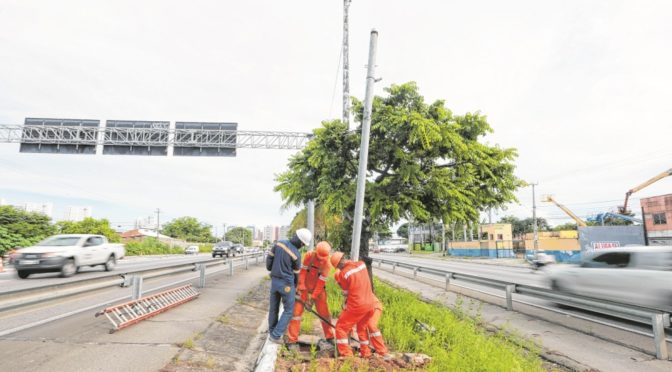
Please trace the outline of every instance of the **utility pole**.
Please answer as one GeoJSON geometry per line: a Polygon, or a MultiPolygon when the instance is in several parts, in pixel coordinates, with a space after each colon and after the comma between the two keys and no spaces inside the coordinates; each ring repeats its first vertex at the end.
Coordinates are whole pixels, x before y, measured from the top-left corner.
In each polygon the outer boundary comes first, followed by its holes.
{"type": "Polygon", "coordinates": [[[156,233],[156,239],[159,240],[159,236],[160,222],[160,212],[161,212],[159,208],[157,208],[155,212],[157,216],[156,233]]]}
{"type": "Polygon", "coordinates": [[[343,27],[343,42],[342,47],[343,69],[343,77],[342,81],[343,87],[343,101],[342,120],[349,128],[350,108],[349,81],[349,21],[348,23],[349,7],[352,0],[344,0],[343,27]]]}
{"type": "Polygon", "coordinates": [[[369,49],[366,90],[363,114],[359,163],[357,182],[356,204],[355,207],[353,232],[351,250],[351,259],[355,262],[359,260],[359,255],[362,225],[362,218],[364,206],[365,187],[368,161],[368,153],[371,117],[373,94],[373,90],[375,82],[375,70],[378,32],[373,29],[370,34],[370,45],[369,49]]]}
{"type": "Polygon", "coordinates": [[[536,212],[536,205],[535,186],[539,185],[537,184],[539,183],[531,183],[532,188],[533,206],[533,244],[535,252],[538,250],[538,230],[536,212]]]}

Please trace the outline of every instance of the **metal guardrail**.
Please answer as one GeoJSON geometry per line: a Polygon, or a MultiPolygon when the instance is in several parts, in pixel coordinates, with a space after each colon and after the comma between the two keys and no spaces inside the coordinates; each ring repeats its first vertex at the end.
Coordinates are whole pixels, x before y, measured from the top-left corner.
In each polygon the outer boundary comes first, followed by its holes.
{"type": "Polygon", "coordinates": [[[372,262],[377,262],[379,268],[384,264],[392,266],[392,273],[398,268],[413,270],[413,278],[416,279],[419,272],[441,277],[445,282],[445,287],[447,291],[453,279],[504,290],[507,310],[513,311],[513,294],[515,293],[585,310],[651,326],[653,331],[657,359],[668,359],[668,352],[665,334],[665,328],[671,328],[670,313],[659,309],[643,307],[634,305],[609,301],[583,296],[564,293],[541,287],[515,283],[468,274],[410,264],[397,261],[374,258],[372,262]]]}
{"type": "Polygon", "coordinates": [[[196,262],[173,264],[151,268],[130,270],[123,272],[111,272],[107,275],[90,278],[85,278],[63,283],[52,284],[0,293],[0,312],[8,310],[15,309],[62,298],[113,287],[132,287],[132,297],[137,298],[142,297],[142,280],[194,271],[199,271],[199,287],[205,287],[206,268],[226,265],[229,275],[233,275],[234,262],[242,262],[247,270],[251,257],[258,264],[266,253],[260,252],[258,253],[244,254],[241,258],[211,259],[196,262]]]}

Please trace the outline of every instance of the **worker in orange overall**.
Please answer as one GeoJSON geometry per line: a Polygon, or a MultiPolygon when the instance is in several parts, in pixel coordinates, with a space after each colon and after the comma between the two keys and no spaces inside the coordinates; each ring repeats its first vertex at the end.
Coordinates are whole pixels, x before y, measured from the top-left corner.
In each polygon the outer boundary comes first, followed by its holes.
{"type": "Polygon", "coordinates": [[[335,252],[331,258],[331,264],[338,269],[334,277],[341,287],[346,298],[343,310],[336,324],[336,344],[339,355],[348,357],[353,355],[348,339],[349,332],[356,325],[361,357],[371,357],[371,352],[369,345],[369,335],[368,326],[372,326],[375,336],[376,350],[383,355],[387,352],[382,336],[377,328],[377,322],[382,312],[382,306],[373,293],[367,269],[364,262],[355,262],[344,259],[342,252],[335,252]],[[376,313],[376,306],[381,311],[376,313]]]}
{"type": "MultiPolygon", "coordinates": [[[[327,303],[327,294],[325,290],[326,281],[330,270],[329,258],[331,251],[331,247],[328,242],[323,241],[318,243],[314,251],[310,251],[305,254],[299,276],[297,290],[301,300],[309,309],[314,301],[318,315],[326,319],[330,319],[330,314],[327,303]]],[[[296,347],[298,339],[304,306],[301,302],[296,301],[294,306],[293,315],[288,328],[288,348],[291,349],[296,347]]],[[[322,327],[326,341],[332,343],[334,336],[332,325],[322,321],[322,327]]]]}

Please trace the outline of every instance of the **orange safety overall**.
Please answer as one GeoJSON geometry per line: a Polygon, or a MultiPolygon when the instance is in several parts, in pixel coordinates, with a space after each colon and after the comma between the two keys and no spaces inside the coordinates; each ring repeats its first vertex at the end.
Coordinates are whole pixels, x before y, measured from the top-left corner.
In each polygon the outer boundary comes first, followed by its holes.
{"type": "MultiPolygon", "coordinates": [[[[330,269],[330,265],[328,260],[320,261],[317,257],[316,251],[310,251],[305,254],[302,266],[299,275],[297,290],[301,299],[305,303],[309,297],[314,301],[317,312],[321,316],[326,319],[330,319],[330,314],[327,303],[327,295],[325,289],[326,282],[330,269]]],[[[293,316],[289,324],[288,331],[288,343],[297,343],[304,309],[304,305],[296,301],[294,307],[293,316]]],[[[328,340],[334,338],[334,333],[331,325],[321,321],[325,338],[328,340]]]]}
{"type": "MultiPolygon", "coordinates": [[[[388,353],[388,350],[385,344],[380,330],[378,327],[378,323],[382,314],[383,308],[382,304],[374,294],[374,307],[371,311],[372,313],[366,326],[366,327],[371,345],[375,349],[377,354],[382,356],[388,353]]],[[[360,344],[360,350],[362,357],[368,357],[372,355],[371,350],[368,344],[360,344]]]]}
{"type": "Polygon", "coordinates": [[[357,262],[347,261],[341,270],[335,274],[335,279],[341,287],[346,297],[345,307],[336,324],[336,343],[339,355],[344,356],[352,356],[353,354],[349,345],[348,336],[351,329],[356,326],[359,343],[362,356],[366,356],[364,353],[364,346],[368,351],[369,338],[367,327],[374,315],[375,297],[372,291],[371,285],[365,263],[359,261],[357,262]]]}

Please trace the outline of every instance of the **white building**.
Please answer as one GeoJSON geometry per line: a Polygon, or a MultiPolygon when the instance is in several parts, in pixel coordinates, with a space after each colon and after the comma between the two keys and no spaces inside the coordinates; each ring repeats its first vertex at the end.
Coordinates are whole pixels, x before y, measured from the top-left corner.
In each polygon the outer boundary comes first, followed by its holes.
{"type": "Polygon", "coordinates": [[[272,242],[276,240],[278,240],[278,238],[275,233],[276,230],[274,226],[265,226],[263,232],[263,240],[272,242]]]}
{"type": "Polygon", "coordinates": [[[92,216],[92,207],[72,206],[68,206],[66,210],[65,219],[66,221],[70,221],[77,222],[81,221],[92,216]]]}
{"type": "Polygon", "coordinates": [[[289,239],[289,234],[290,226],[288,226],[284,225],[286,226],[281,226],[279,230],[279,240],[285,240],[289,239]]]}
{"type": "MultiPolygon", "coordinates": [[[[146,217],[140,217],[135,220],[134,227],[136,229],[145,229],[152,230],[156,231],[157,226],[156,219],[154,216],[148,216],[146,217]]],[[[160,230],[161,226],[159,226],[160,230]]]]}
{"type": "MultiPolygon", "coordinates": [[[[22,207],[26,212],[35,212],[43,214],[51,218],[53,210],[53,204],[51,203],[35,203],[27,202],[29,203],[24,203],[22,207]]],[[[0,203],[1,206],[3,204],[1,203],[0,203]]]]}

